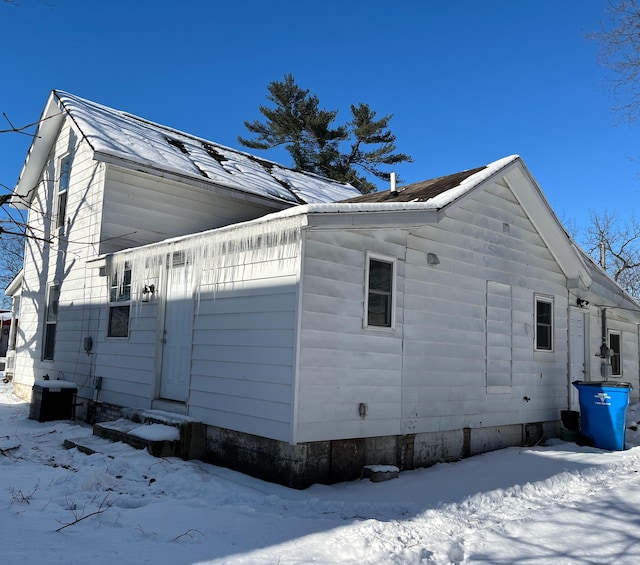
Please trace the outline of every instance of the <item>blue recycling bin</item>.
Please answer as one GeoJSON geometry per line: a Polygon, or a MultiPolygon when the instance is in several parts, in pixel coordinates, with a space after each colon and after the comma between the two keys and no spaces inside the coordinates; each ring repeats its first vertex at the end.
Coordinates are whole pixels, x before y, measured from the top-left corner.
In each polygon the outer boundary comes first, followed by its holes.
{"type": "Polygon", "coordinates": [[[580,409],[580,431],[582,435],[592,440],[595,447],[608,450],[624,450],[625,444],[626,412],[632,387],[630,383],[606,381],[576,381],[572,383],[578,390],[580,409]]]}

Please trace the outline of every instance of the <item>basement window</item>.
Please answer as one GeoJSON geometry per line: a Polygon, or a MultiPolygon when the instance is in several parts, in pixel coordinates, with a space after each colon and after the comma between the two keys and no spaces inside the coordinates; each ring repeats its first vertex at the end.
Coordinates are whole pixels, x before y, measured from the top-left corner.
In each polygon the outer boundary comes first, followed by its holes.
{"type": "Polygon", "coordinates": [[[394,297],[395,287],[394,283],[395,269],[395,259],[386,258],[367,254],[366,285],[366,296],[365,327],[393,328],[395,323],[394,308],[394,297]]]}
{"type": "Polygon", "coordinates": [[[127,265],[121,275],[121,281],[118,280],[118,273],[114,274],[111,280],[109,299],[108,332],[108,337],[127,338],[129,334],[130,308],[131,292],[131,268],[127,265]]]}
{"type": "Polygon", "coordinates": [[[553,299],[545,297],[536,296],[535,301],[535,349],[542,351],[551,351],[553,348],[553,299]]]}

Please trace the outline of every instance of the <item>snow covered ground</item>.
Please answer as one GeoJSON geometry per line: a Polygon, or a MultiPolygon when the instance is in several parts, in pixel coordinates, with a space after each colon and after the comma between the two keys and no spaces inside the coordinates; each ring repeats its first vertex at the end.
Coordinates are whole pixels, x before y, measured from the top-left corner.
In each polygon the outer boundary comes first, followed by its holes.
{"type": "MultiPolygon", "coordinates": [[[[63,422],[40,423],[28,419],[28,406],[12,395],[9,386],[0,383],[0,562],[4,564],[204,564],[340,564],[552,563],[573,564],[597,563],[640,564],[640,432],[627,431],[627,451],[609,452],[555,440],[545,447],[508,449],[426,469],[402,472],[397,479],[376,484],[366,480],[298,491],[256,480],[236,472],[195,461],[156,458],[118,443],[112,456],[97,454],[88,456],[61,446],[65,437],[91,434],[89,427],[63,422]]],[[[640,421],[640,405],[628,409],[628,421],[640,421]]]]}

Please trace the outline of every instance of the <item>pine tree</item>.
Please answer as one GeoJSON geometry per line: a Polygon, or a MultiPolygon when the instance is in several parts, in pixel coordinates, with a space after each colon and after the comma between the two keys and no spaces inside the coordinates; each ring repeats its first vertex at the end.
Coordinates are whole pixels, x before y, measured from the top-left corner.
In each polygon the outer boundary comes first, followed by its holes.
{"type": "Polygon", "coordinates": [[[366,176],[370,175],[388,181],[391,174],[383,170],[381,166],[413,161],[411,157],[402,153],[396,153],[395,137],[388,128],[392,114],[376,120],[376,113],[366,104],[351,105],[352,119],[345,125],[334,126],[338,111],[321,109],[318,97],[297,85],[292,74],[287,74],[282,82],[275,81],[269,84],[267,98],[275,107],[260,106],[260,112],[267,120],[244,121],[245,127],[257,137],[250,139],[238,137],[240,143],[249,148],[265,150],[284,145],[290,154],[296,169],[319,174],[340,182],[350,183],[364,193],[375,191],[376,187],[366,176]]]}

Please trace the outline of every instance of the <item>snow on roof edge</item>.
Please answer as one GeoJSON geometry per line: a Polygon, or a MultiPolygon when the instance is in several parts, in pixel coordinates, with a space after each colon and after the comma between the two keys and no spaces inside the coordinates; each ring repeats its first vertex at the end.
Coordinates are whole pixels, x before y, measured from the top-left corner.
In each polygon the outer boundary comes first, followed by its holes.
{"type": "Polygon", "coordinates": [[[51,91],[58,103],[72,119],[96,154],[140,164],[157,170],[171,172],[210,184],[215,184],[289,203],[342,200],[358,192],[353,186],[309,172],[296,170],[271,160],[209,140],[199,136],[137,116],[129,112],[116,109],[62,90],[51,91]],[[197,155],[181,147],[182,153],[164,144],[173,137],[179,138],[179,143],[196,144],[197,155]],[[222,152],[222,158],[230,163],[230,167],[215,164],[217,157],[206,154],[206,147],[211,147],[216,153],[222,152]],[[245,164],[232,162],[230,155],[245,160],[245,164]],[[243,177],[241,182],[233,176],[241,171],[243,177]],[[157,135],[163,139],[159,146],[157,135]],[[253,177],[253,183],[245,182],[253,177]],[[249,162],[253,164],[247,168],[249,162]]]}
{"type": "Polygon", "coordinates": [[[520,159],[520,155],[514,154],[490,163],[484,168],[478,172],[466,178],[456,187],[452,188],[429,200],[427,202],[437,209],[443,208],[482,183],[512,163],[520,159]]]}

